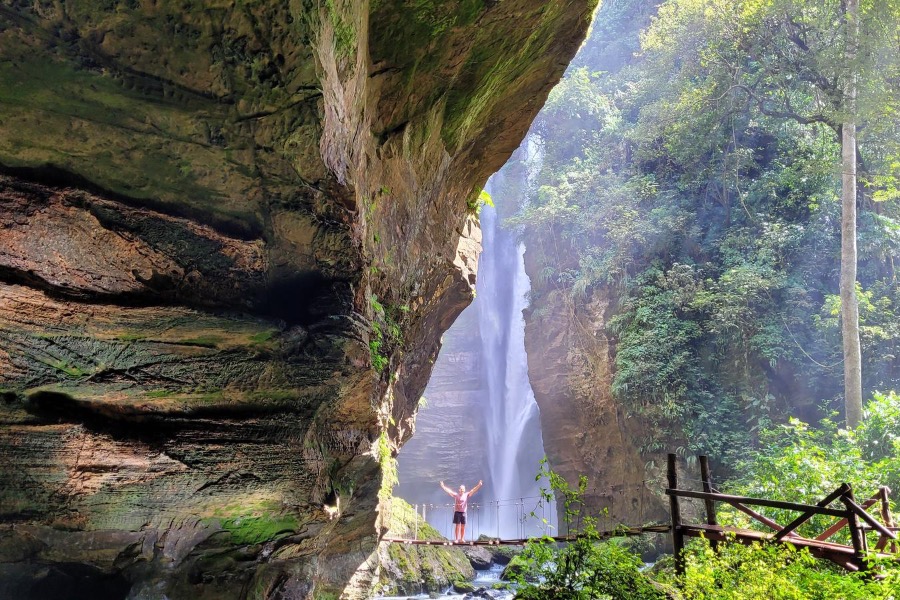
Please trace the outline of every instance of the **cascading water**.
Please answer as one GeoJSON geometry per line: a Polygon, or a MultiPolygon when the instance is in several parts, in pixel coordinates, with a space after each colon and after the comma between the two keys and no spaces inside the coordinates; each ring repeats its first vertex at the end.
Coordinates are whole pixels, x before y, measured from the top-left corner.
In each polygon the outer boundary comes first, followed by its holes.
{"type": "MultiPolygon", "coordinates": [[[[534,480],[544,453],[538,408],[528,378],[523,311],[526,307],[530,281],[524,269],[524,247],[513,232],[503,227],[496,209],[486,205],[481,212],[483,251],[480,258],[475,300],[444,335],[444,345],[425,393],[428,406],[418,414],[415,435],[400,452],[398,495],[421,508],[425,504],[427,520],[446,536],[451,536],[449,499],[436,485],[442,479],[455,488],[460,483],[470,486],[483,477],[485,487],[470,500],[467,538],[482,534],[506,539],[532,536],[551,531],[556,512],[553,503],[541,502],[540,489],[548,484],[534,480]]],[[[507,184],[499,173],[488,184],[487,191],[494,191],[497,204],[515,200],[503,197],[507,184]]]]}
{"type": "Polygon", "coordinates": [[[540,526],[540,519],[527,519],[530,513],[549,518],[555,511],[540,505],[540,485],[535,479],[543,453],[538,408],[528,379],[527,360],[524,343],[524,320],[522,312],[526,307],[530,281],[524,269],[524,247],[516,238],[514,233],[500,226],[496,210],[486,205],[481,214],[484,250],[480,260],[477,290],[478,318],[483,348],[483,368],[488,394],[483,412],[487,443],[486,454],[493,499],[500,502],[487,522],[504,538],[537,533],[534,528],[540,526]]]}

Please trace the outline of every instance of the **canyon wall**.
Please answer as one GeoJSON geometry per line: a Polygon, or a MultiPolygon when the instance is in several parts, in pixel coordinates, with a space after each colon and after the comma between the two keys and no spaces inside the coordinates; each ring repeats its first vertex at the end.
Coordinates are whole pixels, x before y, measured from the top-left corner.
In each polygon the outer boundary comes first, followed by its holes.
{"type": "Polygon", "coordinates": [[[396,450],[411,435],[416,407],[446,329],[471,299],[480,244],[473,202],[485,180],[513,151],[588,28],[591,1],[422,3],[324,1],[213,3],[138,0],[124,3],[4,2],[0,6],[0,482],[0,595],[21,598],[363,598],[377,574],[373,554],[383,527],[396,450]]]}

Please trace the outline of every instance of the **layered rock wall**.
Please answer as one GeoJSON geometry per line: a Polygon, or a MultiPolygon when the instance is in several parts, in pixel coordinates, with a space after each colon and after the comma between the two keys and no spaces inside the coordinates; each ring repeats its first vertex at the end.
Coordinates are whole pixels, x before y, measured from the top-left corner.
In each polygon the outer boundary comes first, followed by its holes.
{"type": "Polygon", "coordinates": [[[408,4],[400,2],[187,3],[161,0],[120,3],[0,3],[0,452],[0,595],[22,598],[300,598],[365,595],[376,575],[373,554],[380,532],[378,500],[397,448],[412,432],[412,418],[445,329],[470,300],[479,244],[470,201],[486,178],[509,155],[578,44],[591,13],[590,1],[408,4]],[[322,508],[340,497],[340,511],[332,517],[322,508]]]}
{"type": "MultiPolygon", "coordinates": [[[[582,475],[589,479],[584,500],[589,512],[600,517],[599,526],[611,529],[620,524],[637,525],[665,518],[667,514],[660,494],[661,468],[648,465],[648,459],[640,454],[635,442],[640,436],[641,424],[638,419],[627,418],[610,393],[614,365],[613,360],[614,342],[606,332],[606,322],[610,315],[610,297],[600,293],[594,294],[582,305],[576,305],[565,291],[543,291],[542,301],[526,314],[526,347],[529,357],[529,372],[536,399],[540,407],[544,445],[551,468],[563,476],[574,487],[582,475]]],[[[534,267],[535,249],[526,252],[526,266],[534,267]]]]}

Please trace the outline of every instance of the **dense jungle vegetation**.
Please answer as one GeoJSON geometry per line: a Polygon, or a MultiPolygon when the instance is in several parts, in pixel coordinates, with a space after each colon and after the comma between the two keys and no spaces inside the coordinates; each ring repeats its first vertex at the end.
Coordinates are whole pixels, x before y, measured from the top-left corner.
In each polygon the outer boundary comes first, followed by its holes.
{"type": "Polygon", "coordinates": [[[900,371],[900,298],[895,261],[900,249],[900,90],[899,2],[864,0],[859,7],[860,44],[853,58],[846,54],[847,7],[841,1],[761,0],[607,0],[600,10],[589,39],[533,126],[527,201],[511,221],[522,227],[541,268],[531,299],[535,319],[541,316],[542,294],[563,289],[579,306],[600,295],[612,299],[605,331],[615,342],[613,394],[626,413],[647,423],[641,449],[646,455],[678,445],[686,454],[708,453],[728,468],[770,428],[794,415],[812,423],[843,408],[844,382],[839,284],[841,265],[841,130],[851,111],[858,126],[858,266],[857,283],[864,397],[897,388],[900,371]],[[846,102],[844,82],[855,83],[858,96],[852,107],[846,102]]]}
{"type": "MultiPolygon", "coordinates": [[[[881,484],[900,491],[900,398],[895,394],[900,376],[900,292],[895,264],[900,248],[900,1],[832,0],[606,0],[586,44],[532,128],[525,202],[510,222],[521,227],[539,274],[533,283],[531,318],[541,319],[547,294],[564,292],[577,312],[599,297],[609,299],[603,333],[615,343],[612,395],[627,415],[645,423],[640,448],[647,460],[675,446],[686,455],[709,453],[726,479],[718,489],[741,495],[814,503],[846,481],[867,498],[881,484]],[[856,425],[845,411],[842,276],[842,177],[847,173],[847,130],[855,127],[856,217],[855,297],[858,303],[864,419],[856,425]]],[[[523,559],[541,583],[523,583],[522,598],[900,598],[900,570],[895,563],[874,567],[883,579],[848,574],[791,547],[725,545],[716,553],[705,541],[688,544],[686,576],[678,581],[664,563],[647,575],[626,542],[587,541],[561,549],[534,543],[523,559]]],[[[737,511],[719,510],[719,523],[752,527],[752,520],[737,511]]],[[[577,504],[578,492],[556,479],[557,495],[577,504]]],[[[814,519],[804,528],[821,531],[825,524],[814,519]]],[[[795,516],[763,511],[782,522],[795,516]]]]}

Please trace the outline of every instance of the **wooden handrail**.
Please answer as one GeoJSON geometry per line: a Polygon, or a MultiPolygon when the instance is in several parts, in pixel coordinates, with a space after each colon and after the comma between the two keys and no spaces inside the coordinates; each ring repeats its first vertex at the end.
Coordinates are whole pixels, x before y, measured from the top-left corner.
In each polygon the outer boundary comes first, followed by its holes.
{"type": "MultiPolygon", "coordinates": [[[[673,547],[673,555],[675,562],[675,572],[678,577],[683,577],[685,574],[685,564],[683,555],[684,543],[684,537],[680,529],[682,524],[678,497],[671,494],[669,499],[670,505],[671,527],[673,547]]],[[[678,483],[677,478],[677,458],[675,454],[669,453],[667,457],[667,481],[670,488],[677,488],[678,483]]]]}
{"type": "MultiPolygon", "coordinates": [[[[824,541],[839,531],[848,524],[847,518],[844,517],[831,526],[818,536],[815,539],[819,541],[824,541]]],[[[862,505],[865,508],[870,508],[877,500],[876,496],[865,501],[862,505]]]]}
{"type": "MultiPolygon", "coordinates": [[[[817,513],[807,510],[786,526],[774,536],[775,541],[780,541],[817,513]]],[[[816,504],[819,507],[826,507],[850,489],[850,488],[845,482],[830,494],[816,504]]]]}
{"type": "Polygon", "coordinates": [[[888,499],[889,489],[881,486],[875,496],[861,503],[855,501],[852,488],[848,483],[844,483],[814,505],[718,493],[712,486],[707,457],[700,456],[702,492],[678,489],[675,454],[668,454],[668,488],[664,491],[669,497],[672,521],[671,529],[675,551],[676,572],[680,577],[684,572],[684,560],[681,554],[685,536],[707,538],[710,542],[733,541],[748,544],[767,541],[786,542],[808,549],[815,557],[824,558],[850,571],[863,571],[867,569],[868,531],[878,531],[879,539],[875,549],[878,557],[897,556],[880,552],[889,544],[896,554],[900,530],[893,520],[888,499]],[[721,527],[715,523],[714,502],[724,502],[776,531],[775,535],[759,530],[721,527]],[[707,525],[686,524],[682,520],[679,498],[703,499],[706,507],[707,525]],[[814,539],[798,536],[796,529],[811,519],[815,514],[836,517],[838,521],[814,539]],[[793,511],[801,513],[785,527],[752,509],[748,505],[793,511]],[[850,545],[827,541],[836,532],[849,525],[850,545]],[[880,514],[885,524],[880,523],[866,510],[878,501],[882,502],[880,514]],[[828,506],[839,500],[843,505],[842,509],[828,506]]]}
{"type": "Polygon", "coordinates": [[[897,536],[879,523],[861,506],[856,503],[851,499],[848,498],[844,500],[848,507],[851,509],[871,527],[882,535],[892,540],[896,540],[897,536]]]}
{"type": "MultiPolygon", "coordinates": [[[[741,503],[732,503],[733,507],[754,519],[769,527],[777,532],[781,532],[784,528],[777,522],[753,510],[741,503]]],[[[790,533],[793,538],[797,534],[790,533]]]]}
{"type": "Polygon", "coordinates": [[[664,493],[675,496],[702,499],[710,499],[735,505],[736,503],[769,507],[800,512],[811,511],[816,514],[820,514],[837,517],[848,517],[848,510],[842,510],[790,502],[729,495],[728,494],[700,492],[667,488],[664,493]]]}
{"type": "Polygon", "coordinates": [[[846,507],[849,513],[847,519],[851,543],[854,553],[854,561],[861,571],[867,570],[867,564],[865,561],[865,556],[867,552],[867,539],[864,533],[859,528],[859,523],[858,516],[852,506],[857,506],[854,500],[852,489],[841,496],[841,501],[846,507]]]}
{"type": "MultiPolygon", "coordinates": [[[[711,472],[709,466],[708,456],[704,455],[698,456],[700,468],[702,488],[704,492],[711,493],[715,491],[712,484],[711,472]]],[[[716,517],[714,500],[708,499],[704,501],[706,510],[707,520],[707,524],[715,526],[718,525],[716,517]]],[[[710,545],[715,552],[718,547],[718,541],[714,540],[710,540],[710,545]]]]}

